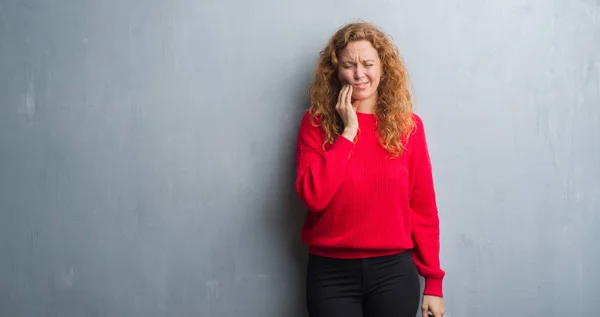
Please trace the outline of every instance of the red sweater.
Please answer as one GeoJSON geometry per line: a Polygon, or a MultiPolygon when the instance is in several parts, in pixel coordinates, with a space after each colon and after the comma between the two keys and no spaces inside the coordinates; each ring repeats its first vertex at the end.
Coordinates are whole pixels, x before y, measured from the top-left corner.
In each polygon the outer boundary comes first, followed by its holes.
{"type": "Polygon", "coordinates": [[[401,156],[394,159],[389,158],[388,152],[379,144],[375,114],[358,113],[359,131],[355,144],[341,135],[336,138],[333,145],[322,150],[323,134],[321,129],[312,125],[308,111],[303,117],[299,130],[297,144],[297,168],[296,189],[308,211],[302,230],[302,241],[309,245],[309,252],[317,255],[338,258],[360,258],[387,255],[411,249],[418,272],[426,279],[424,294],[442,296],[442,282],[445,272],[440,268],[439,253],[439,221],[430,161],[423,124],[420,118],[415,114],[416,128],[410,137],[401,156]]]}

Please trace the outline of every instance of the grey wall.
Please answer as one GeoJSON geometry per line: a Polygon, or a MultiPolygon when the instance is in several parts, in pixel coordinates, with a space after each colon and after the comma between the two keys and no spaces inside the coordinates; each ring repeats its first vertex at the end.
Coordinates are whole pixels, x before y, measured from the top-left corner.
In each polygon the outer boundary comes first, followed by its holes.
{"type": "Polygon", "coordinates": [[[248,1],[0,0],[0,316],[131,316],[275,317],[305,316],[303,289],[305,250],[298,237],[304,211],[293,190],[296,128],[307,102],[306,90],[318,52],[337,26],[360,18],[378,24],[393,36],[412,70],[418,111],[427,125],[442,222],[442,263],[446,272],[446,305],[451,316],[587,316],[596,313],[600,299],[600,4],[597,0],[409,1],[259,1],[255,6],[248,1]]]}

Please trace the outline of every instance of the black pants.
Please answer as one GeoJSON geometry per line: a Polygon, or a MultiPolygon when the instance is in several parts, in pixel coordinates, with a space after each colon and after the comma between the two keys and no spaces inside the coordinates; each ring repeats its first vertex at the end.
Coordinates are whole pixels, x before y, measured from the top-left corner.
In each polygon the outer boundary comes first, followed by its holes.
{"type": "Polygon", "coordinates": [[[409,251],[393,255],[364,259],[335,259],[309,255],[307,274],[306,295],[308,312],[310,317],[415,317],[420,303],[420,287],[418,273],[409,251]]]}

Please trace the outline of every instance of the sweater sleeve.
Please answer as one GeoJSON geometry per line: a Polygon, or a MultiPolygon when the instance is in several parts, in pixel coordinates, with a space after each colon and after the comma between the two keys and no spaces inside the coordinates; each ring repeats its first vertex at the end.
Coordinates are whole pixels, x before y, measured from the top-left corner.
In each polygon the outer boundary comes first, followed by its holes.
{"type": "Polygon", "coordinates": [[[319,126],[314,126],[311,122],[310,113],[306,112],[302,119],[299,129],[296,150],[296,178],[295,187],[298,194],[310,212],[319,212],[326,208],[339,188],[342,182],[349,158],[351,152],[354,147],[354,143],[342,136],[338,136],[335,140],[331,148],[326,151],[323,150],[323,137],[319,126]]]}
{"type": "Polygon", "coordinates": [[[442,283],[445,273],[441,268],[439,258],[440,242],[439,217],[436,202],[436,198],[432,173],[432,167],[427,145],[423,121],[415,114],[416,130],[412,136],[414,144],[414,152],[411,158],[411,167],[413,170],[414,179],[410,198],[410,205],[413,212],[413,233],[412,235],[415,246],[413,253],[413,258],[419,273],[425,278],[425,285],[424,294],[442,297],[443,293],[442,283]]]}

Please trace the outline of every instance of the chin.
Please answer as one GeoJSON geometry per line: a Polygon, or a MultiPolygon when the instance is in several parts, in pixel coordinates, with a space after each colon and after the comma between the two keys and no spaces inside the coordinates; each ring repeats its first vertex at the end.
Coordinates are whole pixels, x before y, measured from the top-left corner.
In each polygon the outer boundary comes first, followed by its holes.
{"type": "Polygon", "coordinates": [[[369,99],[369,98],[372,94],[365,92],[361,92],[359,93],[354,93],[352,97],[356,100],[364,100],[369,99]]]}

